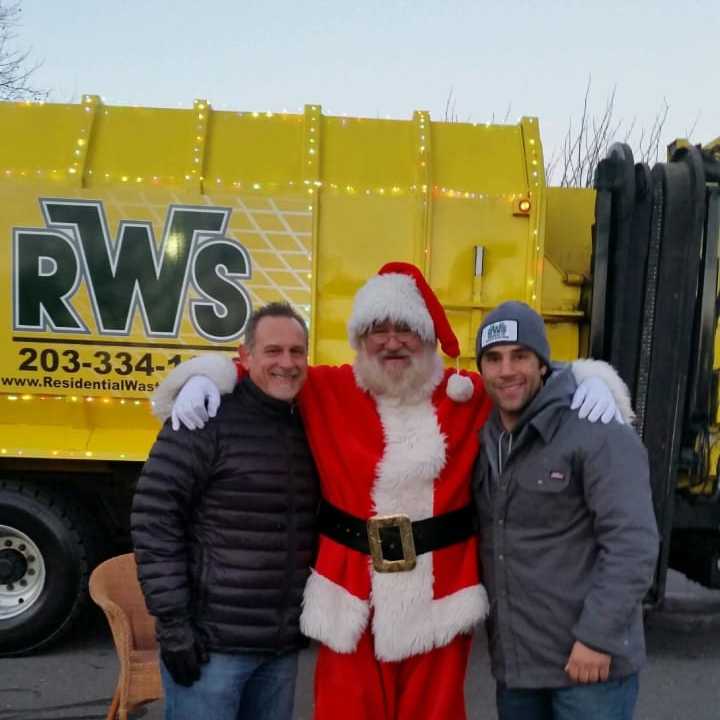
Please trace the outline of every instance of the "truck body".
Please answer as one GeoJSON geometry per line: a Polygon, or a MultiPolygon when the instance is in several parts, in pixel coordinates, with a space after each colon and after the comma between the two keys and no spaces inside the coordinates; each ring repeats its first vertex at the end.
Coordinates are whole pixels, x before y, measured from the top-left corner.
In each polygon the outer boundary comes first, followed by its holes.
{"type": "Polygon", "coordinates": [[[461,344],[461,365],[474,368],[474,336],[485,312],[506,299],[523,299],[545,316],[554,359],[565,360],[585,354],[600,303],[590,304],[592,231],[599,192],[546,187],[538,120],[524,117],[516,126],[434,122],[420,110],[406,121],[327,116],[314,104],[297,113],[217,112],[203,99],[184,110],[105,106],[97,96],[85,96],[79,104],[0,103],[0,132],[7,140],[0,150],[0,294],[0,571],[0,654],[13,654],[38,648],[60,636],[81,610],[91,567],[127,542],[130,503],[135,480],[160,426],[150,413],[149,396],[166,373],[183,360],[206,351],[234,354],[252,309],[275,299],[291,302],[309,322],[311,362],[340,363],[353,358],[345,330],[355,290],[387,260],[405,260],[420,266],[443,304],[461,344]]]}

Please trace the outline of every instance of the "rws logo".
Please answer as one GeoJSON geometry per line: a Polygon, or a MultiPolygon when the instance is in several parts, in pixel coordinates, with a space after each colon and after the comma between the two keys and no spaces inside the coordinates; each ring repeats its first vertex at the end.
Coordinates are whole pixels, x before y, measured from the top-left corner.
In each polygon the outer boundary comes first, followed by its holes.
{"type": "Polygon", "coordinates": [[[87,318],[81,318],[73,304],[73,297],[84,280],[90,297],[96,330],[101,335],[123,336],[130,333],[135,312],[140,310],[146,336],[156,338],[178,337],[189,283],[200,298],[189,300],[189,316],[196,333],[215,342],[237,339],[244,330],[251,311],[250,297],[240,281],[251,278],[250,257],[243,246],[224,236],[231,212],[229,208],[198,206],[169,206],[160,247],[156,246],[152,224],[146,222],[122,221],[115,242],[111,241],[102,202],[41,198],[40,203],[47,228],[13,228],[13,321],[15,330],[90,333],[87,318]]]}
{"type": "Polygon", "coordinates": [[[493,343],[502,342],[517,342],[518,336],[518,324],[516,320],[504,320],[492,323],[483,329],[481,337],[481,347],[483,348],[493,343]]]}

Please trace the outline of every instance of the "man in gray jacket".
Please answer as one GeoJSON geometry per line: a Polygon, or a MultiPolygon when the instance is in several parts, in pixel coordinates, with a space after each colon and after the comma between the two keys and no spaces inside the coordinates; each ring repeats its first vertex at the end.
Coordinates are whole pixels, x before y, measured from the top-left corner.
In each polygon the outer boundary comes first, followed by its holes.
{"type": "Polygon", "coordinates": [[[495,407],[482,432],[482,447],[474,472],[474,491],[480,518],[482,572],[491,605],[488,630],[493,672],[497,682],[497,700],[499,720],[630,720],[637,697],[637,672],[646,660],[641,602],[652,581],[658,550],[658,536],[651,498],[646,451],[632,427],[618,423],[590,424],[569,409],[576,384],[568,368],[553,372],[543,319],[526,304],[508,301],[487,316],[477,335],[477,363],[495,407]]]}

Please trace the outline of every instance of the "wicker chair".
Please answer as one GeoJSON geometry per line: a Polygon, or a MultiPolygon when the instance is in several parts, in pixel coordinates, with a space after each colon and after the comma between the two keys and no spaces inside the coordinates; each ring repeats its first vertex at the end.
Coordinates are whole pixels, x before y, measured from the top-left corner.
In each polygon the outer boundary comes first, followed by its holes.
{"type": "Polygon", "coordinates": [[[109,622],[120,665],[118,682],[106,720],[127,720],[129,711],[163,696],[154,620],[148,612],[138,580],[134,555],[130,553],[112,558],[99,565],[92,573],[89,584],[90,594],[95,603],[102,608],[109,622]]]}

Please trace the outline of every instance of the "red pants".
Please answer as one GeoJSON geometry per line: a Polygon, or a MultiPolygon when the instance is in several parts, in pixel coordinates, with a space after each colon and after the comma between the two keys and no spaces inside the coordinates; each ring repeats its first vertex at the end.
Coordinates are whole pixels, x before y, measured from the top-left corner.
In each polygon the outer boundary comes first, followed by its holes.
{"type": "Polygon", "coordinates": [[[465,720],[464,678],[470,651],[471,635],[458,635],[449,645],[397,662],[385,662],[375,659],[371,634],[365,631],[354,653],[340,655],[322,644],[319,649],[315,675],[315,720],[465,720]]]}

